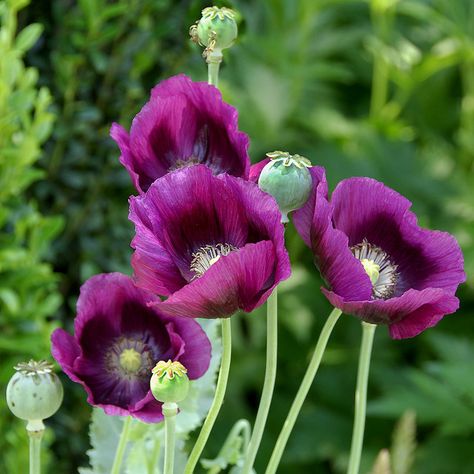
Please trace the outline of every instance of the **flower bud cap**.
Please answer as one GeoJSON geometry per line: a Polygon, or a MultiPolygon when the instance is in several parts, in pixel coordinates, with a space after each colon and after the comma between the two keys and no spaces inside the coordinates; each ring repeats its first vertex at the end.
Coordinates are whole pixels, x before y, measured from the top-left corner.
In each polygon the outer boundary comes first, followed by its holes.
{"type": "Polygon", "coordinates": [[[42,426],[42,420],[51,417],[59,408],[62,402],[63,396],[63,387],[58,377],[53,371],[53,366],[45,360],[39,361],[30,360],[29,362],[20,363],[14,367],[17,372],[12,377],[7,385],[6,396],[8,406],[14,415],[29,422],[28,429],[37,430],[42,426]]]}
{"type": "Polygon", "coordinates": [[[152,393],[156,400],[165,403],[177,403],[185,399],[189,390],[189,380],[187,374],[187,370],[180,362],[168,360],[169,361],[159,361],[152,370],[153,374],[150,381],[150,386],[152,393]]]}
{"type": "Polygon", "coordinates": [[[273,196],[277,202],[282,215],[282,222],[288,222],[288,213],[301,207],[305,204],[309,197],[312,189],[312,179],[308,168],[311,167],[311,162],[306,158],[299,155],[290,155],[288,152],[277,151],[266,154],[271,160],[262,170],[258,182],[259,187],[264,191],[273,196]]]}
{"type": "Polygon", "coordinates": [[[192,40],[202,46],[206,47],[204,54],[206,57],[213,53],[221,56],[221,51],[233,45],[237,37],[238,31],[236,19],[236,13],[232,10],[228,8],[219,8],[214,6],[202,9],[202,17],[197,23],[190,28],[190,35],[192,40]]]}

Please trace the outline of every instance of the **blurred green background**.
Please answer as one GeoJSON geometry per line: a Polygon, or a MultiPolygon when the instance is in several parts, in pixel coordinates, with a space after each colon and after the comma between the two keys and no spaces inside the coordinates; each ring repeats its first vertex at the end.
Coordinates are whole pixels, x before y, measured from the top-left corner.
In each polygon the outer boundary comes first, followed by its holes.
{"type": "MultiPolygon", "coordinates": [[[[391,447],[392,474],[474,474],[474,219],[474,3],[470,0],[243,0],[215,4],[235,8],[242,14],[239,41],[226,55],[220,78],[224,98],[239,109],[241,129],[250,134],[252,161],[260,160],[266,151],[281,149],[308,156],[314,164],[325,165],[331,186],[343,178],[359,174],[380,179],[410,198],[423,226],[454,232],[464,250],[468,282],[460,288],[461,310],[414,340],[390,341],[385,328],[377,330],[369,390],[370,399],[362,473],[369,473],[380,450],[391,447]],[[409,409],[416,413],[416,449],[413,457],[398,454],[413,451],[415,425],[410,414],[393,434],[398,419],[409,409]]],[[[71,329],[79,287],[85,279],[99,272],[119,271],[130,273],[132,226],[127,219],[127,198],[133,191],[128,175],[118,162],[119,151],[108,135],[112,120],[127,127],[147,99],[150,88],[160,80],[183,71],[197,81],[208,76],[199,49],[188,40],[188,29],[208,2],[175,0],[60,0],[0,0],[0,381],[2,394],[16,362],[29,358],[49,358],[49,335],[55,326],[71,329]]],[[[350,440],[360,324],[348,315],[337,326],[322,367],[288,445],[279,473],[345,473],[350,440]]],[[[287,238],[294,274],[283,286],[279,303],[281,324],[278,382],[267,431],[257,463],[257,472],[262,472],[297,388],[322,325],[330,308],[318,290],[321,284],[309,252],[290,225],[287,238]]],[[[264,373],[265,320],[263,308],[252,314],[233,317],[235,340],[230,384],[226,401],[204,455],[215,457],[228,430],[239,417],[254,419],[264,373]]],[[[89,408],[82,389],[62,376],[67,394],[60,412],[47,422],[50,450],[44,461],[49,472],[71,473],[87,463],[89,408]]],[[[0,473],[27,472],[27,441],[23,423],[10,416],[3,395],[0,399],[0,473]]]]}

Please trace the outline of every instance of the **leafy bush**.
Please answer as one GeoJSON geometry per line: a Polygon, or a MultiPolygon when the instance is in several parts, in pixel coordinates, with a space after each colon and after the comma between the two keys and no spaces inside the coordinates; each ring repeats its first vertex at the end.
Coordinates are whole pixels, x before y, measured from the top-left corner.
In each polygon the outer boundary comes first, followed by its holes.
{"type": "MultiPolygon", "coordinates": [[[[24,65],[23,58],[37,41],[42,32],[42,26],[34,22],[18,32],[17,27],[18,12],[27,5],[28,1],[17,1],[0,2],[1,27],[0,32],[0,114],[0,292],[0,358],[2,362],[0,382],[3,386],[10,377],[14,365],[22,360],[30,358],[44,358],[49,353],[49,337],[56,324],[49,317],[54,315],[61,303],[61,296],[58,291],[58,275],[53,273],[51,265],[45,262],[53,240],[62,228],[63,220],[59,217],[45,217],[38,210],[37,201],[28,197],[26,193],[31,184],[44,176],[44,172],[35,165],[41,155],[41,146],[50,135],[54,117],[49,109],[51,98],[49,91],[44,87],[38,88],[38,70],[24,65]]],[[[9,416],[3,396],[0,400],[0,430],[6,434],[7,427],[14,426],[6,437],[0,438],[0,450],[5,453],[0,462],[0,470],[27,471],[27,465],[23,464],[25,458],[18,453],[27,451],[26,432],[19,434],[23,424],[9,416]]]]}

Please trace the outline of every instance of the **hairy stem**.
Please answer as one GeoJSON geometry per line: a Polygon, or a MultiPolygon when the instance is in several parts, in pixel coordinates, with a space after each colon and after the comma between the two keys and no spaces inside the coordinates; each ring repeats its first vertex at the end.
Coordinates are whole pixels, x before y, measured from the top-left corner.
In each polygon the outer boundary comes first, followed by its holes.
{"type": "Polygon", "coordinates": [[[222,345],[223,349],[221,365],[217,382],[215,396],[207,416],[197,440],[190,455],[183,474],[192,474],[201,455],[217,417],[223,402],[226,389],[230,369],[231,357],[231,323],[230,318],[224,318],[221,320],[222,328],[222,345]]]}
{"type": "Polygon", "coordinates": [[[119,474],[125,452],[126,446],[127,446],[130,433],[132,418],[129,416],[125,418],[115,456],[111,472],[111,474],[119,474]]]}
{"type": "Polygon", "coordinates": [[[248,450],[242,470],[242,474],[250,474],[260,445],[272,400],[275,383],[277,368],[278,336],[278,319],[277,296],[277,286],[267,301],[267,338],[266,367],[265,376],[260,403],[258,410],[254,427],[250,441],[248,450]]]}
{"type": "Polygon", "coordinates": [[[164,417],[165,423],[165,446],[164,467],[163,474],[173,474],[174,470],[175,439],[176,416],[178,412],[178,408],[177,403],[164,403],[162,409],[164,417]]]}
{"type": "Polygon", "coordinates": [[[335,325],[341,314],[340,310],[335,308],[329,316],[321,332],[312,357],[300,386],[283,426],[275,446],[266,470],[266,474],[274,474],[278,467],[287,442],[303,404],[317,372],[331,333],[335,325]]]}
{"type": "Polygon", "coordinates": [[[347,474],[358,474],[362,450],[365,424],[366,411],[367,389],[371,355],[373,342],[376,325],[364,322],[362,322],[362,339],[359,360],[355,398],[355,413],[351,449],[347,474]]]}

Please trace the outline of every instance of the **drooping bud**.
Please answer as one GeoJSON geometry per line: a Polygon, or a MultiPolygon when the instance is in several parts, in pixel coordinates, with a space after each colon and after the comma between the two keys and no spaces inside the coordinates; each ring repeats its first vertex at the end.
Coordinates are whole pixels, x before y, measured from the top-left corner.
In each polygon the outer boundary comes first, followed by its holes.
{"type": "Polygon", "coordinates": [[[301,207],[305,204],[310,195],[312,187],[312,179],[309,170],[311,163],[308,159],[296,154],[291,156],[288,152],[277,151],[266,154],[271,160],[262,170],[258,182],[259,187],[264,191],[273,196],[276,200],[282,215],[282,223],[288,222],[288,213],[301,207]]]}
{"type": "Polygon", "coordinates": [[[235,12],[228,8],[219,8],[214,6],[202,9],[202,18],[193,25],[191,27],[189,31],[192,40],[197,43],[206,48],[203,55],[208,61],[217,60],[222,58],[222,50],[232,46],[237,37],[238,31],[235,12]]]}
{"type": "Polygon", "coordinates": [[[13,376],[7,385],[6,396],[8,406],[14,415],[24,420],[28,420],[27,431],[40,431],[44,429],[43,420],[52,416],[59,408],[62,402],[63,396],[63,387],[58,377],[53,371],[53,365],[44,360],[37,362],[31,359],[29,362],[20,363],[14,367],[17,372],[13,376]]]}
{"type": "Polygon", "coordinates": [[[168,360],[169,361],[159,361],[152,370],[153,374],[150,381],[150,387],[154,397],[157,400],[164,403],[177,403],[185,399],[189,390],[189,380],[187,374],[187,370],[180,362],[168,360]]]}

